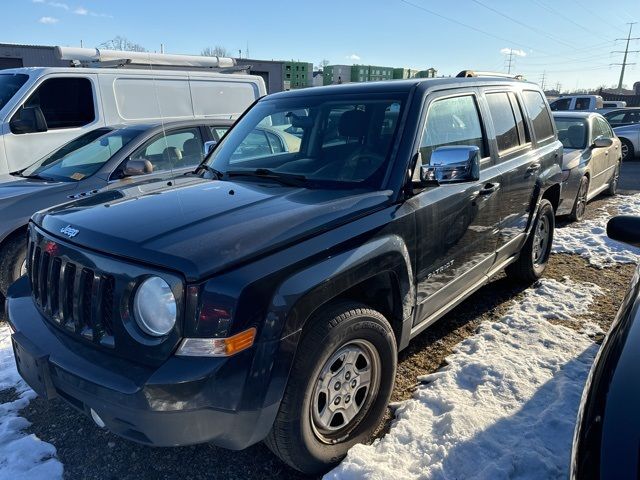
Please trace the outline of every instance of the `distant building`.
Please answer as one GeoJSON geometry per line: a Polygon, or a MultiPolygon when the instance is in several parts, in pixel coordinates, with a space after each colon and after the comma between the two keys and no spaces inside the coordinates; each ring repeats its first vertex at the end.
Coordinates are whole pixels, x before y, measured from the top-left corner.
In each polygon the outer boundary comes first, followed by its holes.
{"type": "Polygon", "coordinates": [[[312,84],[314,87],[318,86],[322,86],[324,85],[324,81],[323,72],[322,70],[318,71],[314,71],[313,73],[313,77],[312,84]]]}
{"type": "Polygon", "coordinates": [[[313,66],[311,63],[303,62],[272,60],[265,60],[241,58],[235,58],[237,65],[250,65],[249,74],[261,76],[264,80],[267,87],[267,93],[274,93],[293,89],[309,87],[313,85],[313,66]]]}
{"type": "Polygon", "coordinates": [[[393,67],[387,67],[367,65],[353,65],[351,75],[352,81],[363,82],[375,81],[390,80],[394,79],[394,71],[393,67]]]}
{"type": "Polygon", "coordinates": [[[0,69],[24,67],[60,67],[69,66],[69,62],[57,59],[54,52],[54,46],[29,45],[9,44],[0,44],[0,69]]]}
{"type": "Polygon", "coordinates": [[[394,68],[393,71],[393,79],[406,79],[415,78],[419,72],[419,71],[414,69],[400,68],[394,68]]]}
{"type": "Polygon", "coordinates": [[[323,84],[326,85],[338,84],[343,83],[347,83],[351,82],[352,65],[330,65],[323,68],[323,84]]]}
{"type": "Polygon", "coordinates": [[[284,81],[289,83],[289,89],[305,88],[313,86],[313,63],[297,62],[292,61],[283,63],[284,81]]]}
{"type": "Polygon", "coordinates": [[[435,78],[437,75],[437,71],[435,68],[431,67],[431,68],[417,72],[418,73],[414,76],[417,78],[435,78]]]}

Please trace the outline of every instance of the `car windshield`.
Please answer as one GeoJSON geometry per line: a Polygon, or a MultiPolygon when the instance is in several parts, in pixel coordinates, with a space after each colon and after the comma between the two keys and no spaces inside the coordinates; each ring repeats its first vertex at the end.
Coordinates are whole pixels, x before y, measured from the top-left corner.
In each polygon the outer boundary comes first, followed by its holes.
{"type": "Polygon", "coordinates": [[[572,149],[582,149],[586,148],[587,142],[587,137],[588,129],[586,119],[562,117],[555,117],[555,121],[558,132],[558,137],[565,148],[572,149]]]}
{"type": "Polygon", "coordinates": [[[209,159],[208,166],[226,176],[263,176],[281,180],[286,177],[304,182],[330,188],[347,186],[369,188],[379,188],[389,165],[389,160],[406,97],[406,93],[374,95],[313,95],[261,101],[249,111],[225,137],[209,159]]]}
{"type": "Polygon", "coordinates": [[[79,181],[94,174],[116,153],[140,133],[140,129],[124,128],[116,130],[101,128],[87,133],[66,144],[21,172],[23,177],[40,177],[48,179],[67,181],[79,181]]]}
{"type": "Polygon", "coordinates": [[[29,79],[28,75],[22,74],[0,74],[0,110],[4,107],[15,94],[25,83],[29,79]]]}

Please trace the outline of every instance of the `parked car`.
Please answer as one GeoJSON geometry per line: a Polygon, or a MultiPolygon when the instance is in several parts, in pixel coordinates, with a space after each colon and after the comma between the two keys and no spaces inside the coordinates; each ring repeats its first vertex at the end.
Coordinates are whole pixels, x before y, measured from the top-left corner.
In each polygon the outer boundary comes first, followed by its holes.
{"type": "MultiPolygon", "coordinates": [[[[570,478],[575,480],[592,479],[612,480],[637,479],[640,471],[640,417],[637,412],[637,407],[640,403],[640,390],[637,385],[640,374],[640,360],[638,346],[640,342],[640,268],[637,269],[609,332],[599,351],[586,383],[583,393],[574,435],[570,478]]],[[[612,218],[608,223],[607,232],[610,238],[640,247],[640,217],[621,216],[612,218]]]]}
{"type": "Polygon", "coordinates": [[[592,111],[603,108],[603,101],[601,96],[597,95],[569,95],[560,97],[549,104],[552,111],[564,111],[571,110],[592,111]]]}
{"type": "MultiPolygon", "coordinates": [[[[243,74],[220,73],[211,70],[211,65],[220,65],[225,59],[234,64],[232,59],[126,52],[99,51],[95,49],[73,49],[69,58],[97,51],[96,61],[87,65],[105,65],[100,60],[112,61],[113,56],[140,64],[156,63],[150,68],[109,68],[71,67],[6,69],[0,72],[0,174],[22,170],[32,162],[80,135],[105,126],[137,122],[152,122],[160,119],[181,120],[200,118],[236,118],[258,98],[267,93],[262,77],[243,74]]],[[[62,56],[68,49],[60,49],[62,56]]]]}
{"type": "Polygon", "coordinates": [[[626,107],[627,105],[626,101],[607,101],[603,100],[603,104],[602,108],[603,110],[612,109],[622,109],[626,107]]]}
{"type": "Polygon", "coordinates": [[[629,125],[614,128],[613,130],[620,140],[621,144],[622,160],[625,161],[634,161],[640,154],[640,123],[629,125]]]}
{"type": "Polygon", "coordinates": [[[305,473],[322,473],[341,460],[352,445],[368,440],[383,418],[394,384],[398,353],[408,342],[504,269],[514,279],[531,282],[543,275],[549,257],[560,190],[562,149],[544,95],[536,84],[516,80],[476,77],[357,83],[278,93],[261,99],[233,126],[199,170],[202,176],[181,187],[162,185],[155,193],[132,197],[123,189],[79,200],[35,215],[29,227],[28,274],[10,287],[6,304],[20,374],[42,397],[60,397],[122,437],[151,445],[173,446],[205,442],[240,450],[262,440],[287,464],[305,473]],[[272,125],[271,117],[297,111],[291,126],[303,131],[298,151],[268,152],[244,149],[259,126],[272,125]]]}
{"type": "Polygon", "coordinates": [[[103,127],[91,131],[66,144],[23,170],[12,175],[0,176],[0,244],[0,293],[6,294],[9,285],[26,272],[27,225],[30,217],[37,211],[76,199],[94,195],[105,190],[112,190],[124,185],[135,184],[139,192],[152,191],[160,185],[152,182],[157,180],[166,181],[193,170],[203,161],[206,147],[217,141],[232,124],[232,120],[191,120],[177,122],[142,124],[131,126],[103,127]]]}
{"type": "Polygon", "coordinates": [[[611,110],[603,114],[604,116],[613,128],[621,126],[630,125],[640,123],[640,107],[630,107],[628,108],[611,110]]]}
{"type": "Polygon", "coordinates": [[[615,195],[619,179],[621,158],[621,143],[602,115],[590,112],[553,112],[559,139],[564,146],[563,161],[562,193],[560,204],[556,213],[560,215],[568,215],[573,220],[580,220],[584,215],[587,202],[604,191],[611,195],[615,195]]]}

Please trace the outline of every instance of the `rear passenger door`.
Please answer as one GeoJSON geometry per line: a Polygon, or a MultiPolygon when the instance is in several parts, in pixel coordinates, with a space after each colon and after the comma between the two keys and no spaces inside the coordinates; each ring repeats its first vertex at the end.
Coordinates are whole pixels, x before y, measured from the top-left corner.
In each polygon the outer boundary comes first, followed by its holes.
{"type": "MultiPolygon", "coordinates": [[[[482,120],[477,91],[467,89],[457,94],[448,92],[439,96],[431,95],[419,145],[420,156],[423,165],[428,165],[432,154],[438,147],[455,145],[476,146],[480,149],[481,159],[480,181],[473,182],[445,184],[426,188],[412,199],[416,212],[417,246],[418,251],[417,262],[418,311],[415,318],[416,323],[424,322],[471,287],[484,280],[487,273],[494,263],[499,221],[499,208],[500,174],[490,155],[485,129],[482,120]]],[[[414,173],[418,176],[419,164],[414,173]]]]}
{"type": "Polygon", "coordinates": [[[538,173],[542,166],[532,146],[530,127],[526,121],[522,100],[516,91],[507,89],[488,89],[484,91],[490,122],[490,127],[492,134],[491,151],[502,177],[502,186],[500,202],[500,232],[498,238],[498,249],[497,262],[501,263],[519,252],[524,242],[527,226],[533,205],[533,194],[538,173]]]}

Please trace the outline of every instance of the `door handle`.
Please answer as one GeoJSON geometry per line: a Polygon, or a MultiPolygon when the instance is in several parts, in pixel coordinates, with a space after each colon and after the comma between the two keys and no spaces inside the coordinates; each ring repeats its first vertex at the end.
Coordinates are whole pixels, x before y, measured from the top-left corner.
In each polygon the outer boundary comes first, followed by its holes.
{"type": "Polygon", "coordinates": [[[500,186],[500,183],[495,182],[497,183],[488,183],[480,190],[478,194],[481,196],[485,196],[490,195],[494,193],[499,190],[500,186]]]}
{"type": "Polygon", "coordinates": [[[533,163],[528,167],[526,171],[529,173],[533,173],[539,171],[541,167],[541,164],[539,163],[533,163]]]}

